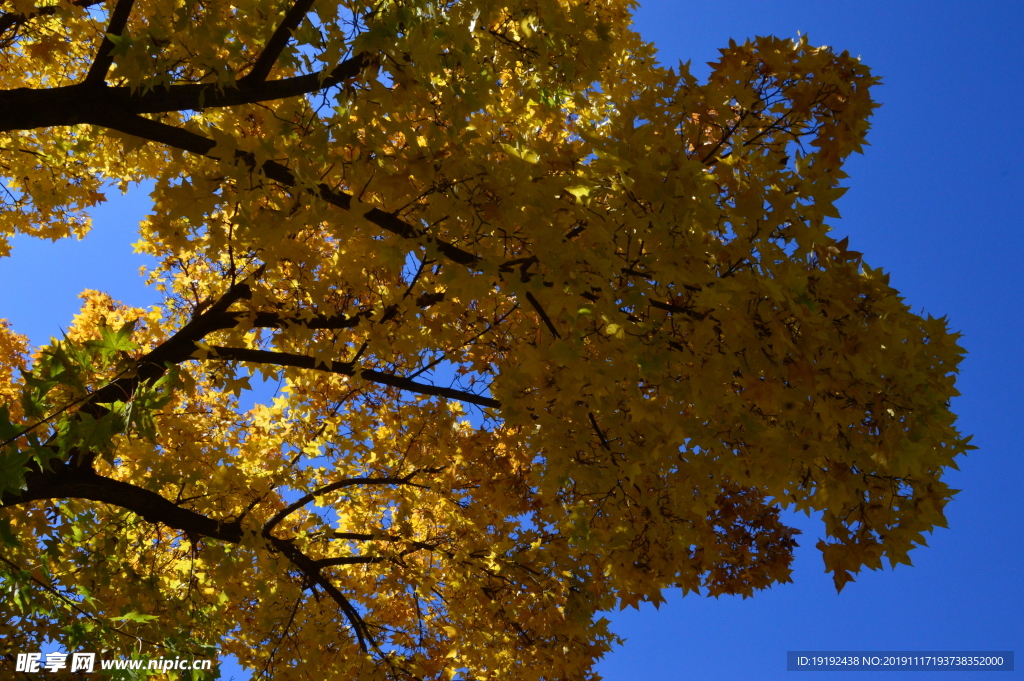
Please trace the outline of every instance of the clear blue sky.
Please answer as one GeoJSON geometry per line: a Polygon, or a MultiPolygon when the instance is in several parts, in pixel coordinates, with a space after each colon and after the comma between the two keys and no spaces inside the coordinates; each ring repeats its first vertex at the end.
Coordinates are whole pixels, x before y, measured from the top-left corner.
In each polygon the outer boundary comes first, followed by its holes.
{"type": "MultiPolygon", "coordinates": [[[[812,519],[793,519],[804,531],[791,583],[747,599],[669,596],[666,606],[612,614],[614,626],[628,641],[598,666],[607,681],[711,679],[716,681],[893,677],[893,673],[786,673],[786,650],[1024,650],[1024,473],[1017,434],[1011,428],[1024,408],[1024,147],[1018,121],[1024,109],[1024,3],[1017,2],[744,0],[707,2],[647,0],[636,17],[640,32],[659,46],[663,63],[691,60],[698,76],[729,40],[769,34],[785,37],[808,33],[812,42],[857,54],[884,80],[867,153],[850,162],[849,192],[838,205],[844,216],[833,225],[872,266],[882,266],[915,310],[948,317],[969,352],[957,384],[962,396],[953,402],[962,432],[974,434],[978,448],[948,477],[961,492],[947,509],[950,528],[931,535],[930,546],[913,552],[914,566],[862,574],[838,596],[814,546],[822,531],[812,519]]],[[[138,217],[148,209],[144,192],[113,201],[95,214],[97,230],[83,242],[49,243],[18,239],[12,259],[0,260],[0,314],[38,343],[58,333],[78,308],[77,294],[85,287],[103,290],[131,305],[153,304],[157,296],[143,287],[136,271],[143,261],[130,250],[138,217]]],[[[913,680],[979,678],[981,672],[915,673],[913,680]]],[[[1016,679],[1020,671],[993,676],[1016,679]]]]}

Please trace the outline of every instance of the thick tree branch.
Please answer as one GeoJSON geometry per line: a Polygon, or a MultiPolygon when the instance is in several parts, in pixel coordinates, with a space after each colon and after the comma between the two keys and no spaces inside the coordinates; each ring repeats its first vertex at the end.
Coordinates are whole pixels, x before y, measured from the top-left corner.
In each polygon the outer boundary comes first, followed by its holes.
{"type": "Polygon", "coordinates": [[[118,0],[111,15],[109,24],[96,56],[83,82],[87,86],[96,86],[102,84],[113,62],[113,54],[114,44],[109,36],[120,37],[124,30],[135,0],[118,0]]]}
{"type": "MultiPolygon", "coordinates": [[[[90,395],[76,406],[79,411],[99,419],[108,412],[107,404],[117,401],[125,402],[130,401],[141,384],[159,379],[166,373],[168,367],[191,359],[196,350],[196,344],[212,332],[236,327],[249,313],[227,311],[234,302],[252,296],[248,284],[242,283],[233,286],[203,312],[192,319],[175,334],[138,360],[131,374],[115,380],[90,395]]],[[[254,327],[281,328],[294,325],[314,329],[336,329],[351,328],[359,324],[362,319],[371,315],[368,310],[352,315],[318,315],[311,318],[293,318],[277,313],[257,312],[251,320],[254,327]]],[[[432,386],[374,371],[363,371],[364,378],[398,387],[441,396],[467,395],[477,400],[486,400],[470,393],[432,386]]],[[[84,454],[76,465],[90,469],[94,454],[84,454]]],[[[64,458],[70,462],[74,457],[69,451],[64,458]]],[[[497,402],[489,401],[486,406],[497,406],[497,402]]]]}
{"type": "Polygon", "coordinates": [[[358,376],[368,381],[390,386],[413,393],[443,397],[491,408],[501,408],[499,401],[461,390],[416,382],[408,378],[369,369],[356,370],[353,363],[337,361],[326,362],[309,356],[290,353],[243,348],[232,348],[211,346],[208,359],[217,360],[239,361],[316,370],[350,376],[358,376]]]}
{"type": "MultiPolygon", "coordinates": [[[[18,494],[7,493],[0,497],[0,508],[8,508],[36,501],[63,499],[84,499],[111,505],[131,511],[151,523],[158,524],[199,537],[207,537],[237,544],[244,538],[239,520],[218,521],[179,506],[155,492],[124,482],[100,476],[90,469],[58,463],[53,470],[46,472],[31,471],[26,477],[26,488],[18,494]]],[[[368,643],[373,644],[366,623],[348,600],[321,572],[323,566],[307,556],[290,541],[265,534],[274,549],[285,556],[310,582],[322,588],[340,607],[353,628],[362,650],[368,651],[368,643]]]]}
{"type": "Polygon", "coordinates": [[[347,618],[355,633],[361,650],[366,653],[371,645],[376,648],[376,644],[369,632],[369,628],[359,613],[341,591],[328,580],[321,572],[321,568],[316,561],[307,556],[290,541],[269,536],[268,539],[273,547],[285,556],[311,583],[321,587],[338,605],[347,618]]]}
{"type": "MultiPolygon", "coordinates": [[[[128,115],[116,110],[103,110],[88,114],[81,122],[90,123],[153,141],[196,154],[224,160],[210,154],[216,145],[214,140],[189,131],[139,116],[128,115]]],[[[479,264],[479,258],[475,255],[431,236],[422,230],[394,215],[376,208],[371,208],[363,213],[363,218],[385,230],[407,239],[422,239],[450,260],[465,266],[473,266],[479,264]]],[[[318,187],[306,189],[329,203],[345,210],[352,210],[355,201],[351,194],[333,189],[322,182],[318,187]]],[[[274,161],[267,161],[260,168],[266,177],[289,187],[299,187],[296,178],[288,168],[274,161]]],[[[256,162],[252,154],[236,151],[232,161],[240,161],[255,168],[256,162]]]]}
{"type": "Polygon", "coordinates": [[[294,97],[324,90],[356,77],[375,60],[367,53],[360,53],[348,59],[331,69],[292,77],[268,81],[264,80],[259,81],[243,79],[237,82],[235,87],[222,86],[218,84],[184,84],[155,88],[147,93],[133,92],[128,88],[109,88],[113,92],[105,93],[105,106],[120,108],[128,113],[143,114],[243,105],[294,97]]]}
{"type": "Polygon", "coordinates": [[[248,74],[239,81],[240,83],[265,81],[278,58],[290,39],[293,31],[297,28],[312,6],[315,0],[296,0],[295,4],[291,7],[268,41],[253,67],[248,74]]]}
{"type": "Polygon", "coordinates": [[[351,541],[372,541],[380,539],[386,539],[389,537],[366,533],[341,532],[335,531],[324,536],[330,539],[335,539],[351,541]]]}
{"type": "Polygon", "coordinates": [[[215,330],[234,328],[248,318],[253,328],[273,328],[280,329],[292,327],[302,327],[312,330],[338,330],[356,327],[365,319],[373,316],[373,311],[365,310],[352,315],[341,314],[329,315],[315,315],[311,317],[300,317],[271,312],[258,312],[254,315],[246,312],[224,312],[210,321],[211,327],[216,326],[215,330]]]}
{"type": "MultiPolygon", "coordinates": [[[[169,365],[177,364],[190,359],[195,350],[195,342],[216,331],[234,328],[248,315],[244,312],[228,312],[227,308],[237,300],[250,297],[249,286],[243,283],[230,288],[219,300],[193,319],[169,339],[138,360],[133,374],[114,381],[93,393],[78,406],[79,410],[98,418],[104,415],[108,409],[101,405],[116,401],[129,401],[142,382],[155,380],[163,376],[169,365]]],[[[335,329],[352,328],[372,313],[362,312],[352,316],[342,315],[318,315],[311,318],[293,318],[277,313],[261,312],[252,317],[252,326],[262,328],[284,328],[290,326],[303,326],[309,329],[335,329]]]]}
{"type": "MultiPolygon", "coordinates": [[[[195,317],[172,337],[138,360],[132,372],[107,384],[90,395],[78,405],[78,411],[99,419],[110,411],[105,405],[116,401],[129,402],[141,384],[161,378],[170,366],[189,359],[195,348],[195,343],[213,331],[226,327],[219,320],[230,305],[239,299],[252,295],[249,286],[243,283],[234,285],[202,314],[195,317]]],[[[64,452],[64,459],[71,465],[84,470],[91,470],[96,452],[64,452]]]]}
{"type": "Polygon", "coordinates": [[[47,472],[31,471],[25,476],[25,489],[17,494],[7,493],[3,495],[0,505],[5,508],[36,501],[77,498],[100,502],[129,510],[148,521],[199,536],[204,536],[232,543],[238,543],[242,537],[241,525],[236,521],[218,521],[177,505],[155,492],[124,482],[110,479],[97,474],[91,469],[69,464],[53,463],[53,470],[47,472]]]}
{"type": "Polygon", "coordinates": [[[225,312],[235,301],[252,296],[248,284],[240,283],[231,287],[203,313],[195,317],[171,337],[138,360],[134,375],[116,380],[96,391],[79,410],[89,413],[103,404],[118,401],[126,402],[132,398],[140,384],[160,378],[167,370],[168,366],[180,363],[189,359],[195,351],[195,343],[214,331],[230,327],[223,325],[226,319],[225,312]]]}
{"type": "MultiPolygon", "coordinates": [[[[371,317],[374,311],[362,311],[354,315],[318,315],[308,318],[289,317],[276,313],[258,312],[252,320],[253,328],[285,328],[291,326],[301,326],[311,330],[337,330],[356,327],[366,318],[371,317]]],[[[232,326],[238,325],[245,313],[226,313],[236,319],[232,326]]]]}
{"type": "Polygon", "coordinates": [[[270,81],[239,81],[234,88],[217,83],[169,85],[144,91],[123,86],[111,87],[86,83],[42,89],[20,88],[0,91],[0,131],[27,130],[83,123],[88,112],[117,110],[123,114],[160,113],[251,104],[304,95],[323,90],[355,77],[374,60],[365,52],[352,57],[330,70],[270,81]]]}

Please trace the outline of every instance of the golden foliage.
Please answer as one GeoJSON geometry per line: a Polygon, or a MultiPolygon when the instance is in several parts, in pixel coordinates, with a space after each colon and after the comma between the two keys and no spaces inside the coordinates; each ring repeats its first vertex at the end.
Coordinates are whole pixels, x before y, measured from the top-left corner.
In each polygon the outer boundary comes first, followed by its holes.
{"type": "Polygon", "coordinates": [[[826,538],[819,545],[839,588],[861,568],[899,563],[938,524],[951,493],[941,476],[968,447],[948,407],[962,350],[942,320],[913,315],[881,272],[829,235],[846,157],[863,146],[876,80],[856,58],[800,42],[764,38],[724,48],[707,82],[656,64],[654,50],[629,29],[631,0],[358,0],[206,2],[61,0],[7,5],[0,19],[0,252],[17,232],[56,239],[84,233],[107,186],[150,182],[154,209],[141,226],[140,248],[159,263],[148,275],[165,300],[154,310],[129,309],[92,290],[66,337],[28,356],[25,340],[0,326],[0,472],[4,631],[13,648],[49,637],[71,648],[233,655],[268,678],[583,679],[616,640],[598,611],[663,600],[663,589],[746,595],[789,579],[795,531],[780,521],[780,509],[823,513],[826,538]]]}

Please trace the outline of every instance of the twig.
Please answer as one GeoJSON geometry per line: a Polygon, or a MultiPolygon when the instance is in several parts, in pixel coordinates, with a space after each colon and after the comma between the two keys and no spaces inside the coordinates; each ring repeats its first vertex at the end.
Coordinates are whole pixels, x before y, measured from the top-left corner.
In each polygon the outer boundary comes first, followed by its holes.
{"type": "Polygon", "coordinates": [[[312,501],[317,497],[346,487],[362,485],[414,485],[410,482],[415,472],[403,478],[386,477],[382,478],[349,478],[325,485],[307,494],[278,512],[265,523],[262,530],[263,535],[268,537],[272,529],[290,515],[312,501]]]}
{"type": "MultiPolygon", "coordinates": [[[[245,348],[232,348],[216,346],[210,346],[208,360],[218,360],[239,361],[316,370],[350,376],[358,376],[370,382],[378,383],[414,393],[448,398],[495,409],[502,407],[500,402],[471,392],[417,382],[405,377],[370,369],[356,370],[352,362],[333,361],[329,362],[305,355],[245,348]]],[[[195,359],[193,356],[185,359],[195,359]]]]}
{"type": "Polygon", "coordinates": [[[537,300],[531,292],[526,292],[525,296],[527,300],[538,314],[553,336],[558,339],[561,339],[561,336],[550,318],[537,300]]]}
{"type": "Polygon", "coordinates": [[[604,449],[608,451],[612,450],[604,434],[601,430],[592,412],[588,412],[588,417],[592,426],[599,438],[604,449]]]}

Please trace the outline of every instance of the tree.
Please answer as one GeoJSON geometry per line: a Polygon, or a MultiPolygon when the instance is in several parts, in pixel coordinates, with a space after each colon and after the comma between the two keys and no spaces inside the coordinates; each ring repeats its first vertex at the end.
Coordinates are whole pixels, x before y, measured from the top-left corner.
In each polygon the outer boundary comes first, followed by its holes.
{"type": "Polygon", "coordinates": [[[0,122],[4,186],[0,236],[81,237],[105,190],[146,182],[154,200],[138,246],[160,262],[147,277],[166,297],[154,310],[133,309],[91,290],[66,335],[35,351],[7,325],[0,331],[0,521],[6,640],[28,649],[47,637],[72,648],[167,656],[230,653],[268,678],[588,679],[592,662],[617,641],[600,610],[663,600],[662,590],[746,595],[788,579],[796,531],[781,522],[781,509],[823,513],[825,537],[818,545],[839,589],[862,567],[896,566],[938,524],[952,492],[940,477],[968,447],[948,409],[961,350],[943,320],[913,315],[879,271],[828,234],[845,158],[864,144],[876,78],[849,54],[768,37],[725,48],[707,83],[656,63],[654,50],[629,29],[629,0],[322,0],[221,2],[17,0],[0,17],[0,122]],[[257,375],[279,388],[249,407],[257,375]]]}

